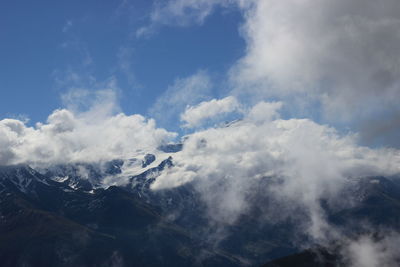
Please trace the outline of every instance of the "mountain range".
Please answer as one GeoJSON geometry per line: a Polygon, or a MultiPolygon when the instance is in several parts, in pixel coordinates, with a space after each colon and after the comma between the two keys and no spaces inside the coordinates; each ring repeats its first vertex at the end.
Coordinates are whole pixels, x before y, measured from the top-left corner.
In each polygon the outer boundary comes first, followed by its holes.
{"type": "MultiPolygon", "coordinates": [[[[152,190],[151,185],[163,171],[174,166],[174,154],[182,149],[182,144],[170,144],[159,148],[159,154],[144,153],[140,156],[128,159],[117,159],[101,163],[72,163],[43,166],[16,165],[0,167],[0,266],[262,266],[346,266],[346,260],[340,251],[345,242],[339,239],[333,240],[331,244],[316,244],[306,235],[298,232],[298,222],[291,219],[276,221],[263,220],[265,211],[258,205],[252,206],[233,223],[221,226],[209,219],[206,204],[190,182],[172,189],[152,190]]],[[[379,235],[374,231],[385,227],[400,230],[400,183],[397,177],[372,176],[350,179],[344,193],[351,203],[334,209],[321,198],[321,203],[328,221],[348,236],[356,238],[364,234],[379,235]],[[368,222],[369,228],[360,227],[360,222],[368,222]]],[[[272,203],[272,199],[261,191],[254,193],[252,203],[272,203]]],[[[259,186],[267,186],[280,181],[267,176],[259,186]]]]}

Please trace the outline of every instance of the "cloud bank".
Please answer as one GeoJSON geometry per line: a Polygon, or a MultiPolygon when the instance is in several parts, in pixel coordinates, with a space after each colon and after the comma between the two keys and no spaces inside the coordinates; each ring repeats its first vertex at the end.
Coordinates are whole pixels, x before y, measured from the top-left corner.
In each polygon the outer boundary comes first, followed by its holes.
{"type": "MultiPolygon", "coordinates": [[[[374,149],[357,145],[357,135],[341,135],[332,127],[319,124],[309,119],[281,119],[280,112],[283,102],[261,102],[247,109],[242,109],[242,119],[225,126],[214,126],[185,136],[183,150],[173,154],[173,167],[165,169],[150,187],[155,191],[168,189],[191,183],[206,206],[210,223],[222,228],[235,223],[243,215],[247,214],[255,205],[263,211],[264,220],[271,223],[301,217],[298,224],[299,230],[307,235],[314,241],[324,243],[341,236],[340,231],[327,222],[320,200],[323,199],[334,205],[352,205],[348,198],[342,198],[342,192],[351,178],[375,175],[395,175],[400,173],[400,151],[395,149],[374,149]],[[258,196],[267,196],[273,202],[257,202],[258,196]]],[[[175,133],[156,127],[155,121],[139,115],[128,115],[114,112],[116,104],[102,99],[115,99],[112,92],[99,92],[93,106],[82,112],[65,109],[55,110],[48,118],[46,123],[38,123],[34,128],[19,120],[7,119],[0,120],[0,164],[4,165],[21,163],[36,164],[45,164],[76,162],[92,162],[131,157],[138,151],[142,154],[154,150],[160,145],[176,137],[175,133]],[[109,112],[102,111],[101,106],[109,107],[109,112]]],[[[369,239],[351,240],[342,253],[355,266],[363,266],[365,252],[377,263],[383,264],[382,259],[393,261],[391,244],[399,239],[389,236],[379,243],[369,239]],[[372,248],[376,254],[368,253],[372,248]]],[[[240,106],[234,97],[200,103],[196,108],[206,113],[196,119],[218,114],[223,106],[236,107],[240,106]]],[[[82,92],[71,94],[73,99],[82,92]]],[[[125,184],[130,179],[124,179],[125,184]]]]}
{"type": "MultiPolygon", "coordinates": [[[[140,115],[126,115],[122,113],[116,113],[115,92],[106,90],[98,92],[89,109],[82,112],[75,111],[68,109],[59,109],[50,114],[46,123],[38,123],[33,127],[28,127],[24,121],[9,119],[0,120],[0,144],[1,148],[0,159],[0,164],[3,165],[23,163],[40,164],[65,163],[72,162],[93,162],[118,158],[125,158],[133,155],[136,151],[152,149],[174,138],[176,134],[156,127],[154,119],[147,119],[140,115]]],[[[82,94],[86,97],[91,94],[84,91],[70,93],[66,98],[76,100],[81,98],[82,94]]]]}
{"type": "Polygon", "coordinates": [[[312,220],[309,231],[316,237],[321,234],[324,221],[321,217],[319,201],[323,195],[335,197],[349,177],[356,177],[374,175],[392,175],[400,172],[400,151],[390,149],[373,149],[357,145],[357,135],[340,135],[334,128],[316,123],[308,119],[280,119],[278,111],[282,104],[278,102],[261,102],[247,111],[242,120],[225,127],[214,127],[199,131],[187,136],[184,145],[183,151],[174,156],[174,167],[163,173],[151,187],[156,190],[179,186],[188,182],[193,182],[210,209],[214,219],[223,222],[233,221],[247,211],[249,198],[254,192],[254,187],[260,185],[261,180],[271,177],[282,179],[282,183],[276,188],[265,186],[264,192],[293,203],[306,209],[312,220]]]}

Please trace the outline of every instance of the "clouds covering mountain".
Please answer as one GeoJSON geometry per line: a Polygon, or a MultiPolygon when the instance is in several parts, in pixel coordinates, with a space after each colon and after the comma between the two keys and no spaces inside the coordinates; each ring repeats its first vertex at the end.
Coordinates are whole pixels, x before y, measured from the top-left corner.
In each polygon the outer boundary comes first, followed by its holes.
{"type": "MultiPolygon", "coordinates": [[[[276,256],[316,245],[335,249],[344,262],[352,266],[395,266],[398,262],[399,223],[390,217],[398,215],[399,207],[397,187],[400,173],[399,127],[400,71],[400,2],[396,0],[368,1],[294,0],[208,0],[192,1],[172,0],[153,4],[148,23],[136,32],[135,38],[149,38],[163,27],[202,25],[215,10],[238,9],[243,19],[239,31],[247,47],[224,75],[226,89],[219,91],[218,97],[210,95],[215,86],[209,71],[201,70],[185,78],[178,78],[149,108],[149,115],[125,114],[118,104],[118,88],[114,82],[95,91],[75,88],[63,95],[63,107],[52,112],[45,122],[32,123],[19,119],[7,118],[0,120],[0,163],[6,170],[1,184],[4,200],[12,192],[17,207],[36,216],[50,218],[52,223],[74,229],[102,242],[109,239],[79,216],[68,216],[37,204],[39,194],[28,200],[24,196],[37,181],[37,188],[62,194],[60,210],[70,212],[69,204],[78,199],[83,203],[78,210],[84,213],[94,203],[102,203],[89,217],[107,233],[121,238],[121,234],[109,225],[124,228],[123,235],[137,235],[152,245],[154,240],[134,231],[119,221],[102,221],[105,209],[113,215],[111,207],[118,209],[118,202],[133,213],[148,218],[157,236],[173,245],[194,241],[196,245],[178,251],[184,256],[183,263],[194,264],[192,256],[198,245],[215,259],[241,265],[253,263],[272,255],[276,256]],[[160,125],[170,125],[180,127],[176,133],[160,125]],[[272,251],[256,253],[261,245],[272,251]],[[7,172],[19,164],[26,166],[15,171],[7,172]],[[194,232],[194,237],[184,233],[188,229],[194,232]],[[161,231],[157,225],[166,223],[161,231]],[[257,232],[262,233],[262,240],[258,239],[257,232]],[[265,244],[272,239],[276,244],[265,244]],[[38,216],[36,209],[43,209],[38,216]],[[249,240],[242,240],[248,233],[249,240]],[[383,206],[384,214],[378,212],[383,206]]],[[[115,218],[126,219],[121,211],[115,218]]],[[[128,222],[135,222],[133,214],[128,222]]]]}
{"type": "MultiPolygon", "coordinates": [[[[282,104],[278,102],[262,102],[242,112],[242,117],[231,124],[212,126],[185,136],[182,149],[168,154],[172,156],[171,167],[154,172],[148,185],[155,193],[176,188],[190,184],[206,208],[205,216],[212,222],[213,238],[224,239],[223,229],[235,224],[257,208],[261,213],[260,224],[271,223],[281,223],[287,220],[300,220],[295,232],[306,236],[313,242],[324,244],[340,238],[343,230],[332,224],[326,218],[325,204],[332,210],[353,206],[352,198],[345,192],[352,180],[361,177],[380,175],[393,176],[400,173],[400,153],[397,149],[381,148],[374,149],[357,145],[357,135],[342,135],[329,126],[319,124],[309,119],[281,119],[279,113],[282,104]],[[262,200],[261,196],[268,196],[268,200],[262,200]]],[[[7,119],[0,121],[5,151],[2,156],[2,164],[28,163],[34,166],[50,166],[61,163],[93,163],[122,158],[120,171],[106,176],[104,180],[99,180],[97,186],[106,188],[111,185],[126,186],[132,182],[133,170],[148,165],[128,163],[136,156],[159,151],[159,147],[173,138],[176,134],[156,127],[154,122],[139,115],[109,114],[98,117],[92,122],[90,112],[77,113],[64,109],[50,114],[47,124],[39,124],[35,127],[28,127],[21,121],[7,119]]],[[[83,165],[77,174],[79,179],[88,179],[83,165]]],[[[157,159],[151,167],[168,156],[161,151],[161,157],[157,155],[157,159]]],[[[349,247],[363,249],[364,245],[353,244],[349,247]]],[[[209,105],[219,102],[212,100],[209,105]]]]}
{"type": "MultiPolygon", "coordinates": [[[[95,102],[86,112],[78,112],[70,109],[59,109],[50,114],[46,123],[38,123],[32,127],[27,126],[23,121],[12,119],[3,119],[0,123],[0,143],[2,147],[0,158],[0,164],[16,164],[20,163],[45,164],[82,161],[87,162],[92,162],[126,157],[138,150],[145,149],[150,150],[173,138],[177,135],[164,129],[157,128],[154,120],[146,118],[140,115],[126,115],[122,113],[115,113],[106,107],[114,107],[115,103],[107,97],[102,97],[101,102],[95,102]]],[[[113,90],[107,93],[114,94],[113,90]]]]}

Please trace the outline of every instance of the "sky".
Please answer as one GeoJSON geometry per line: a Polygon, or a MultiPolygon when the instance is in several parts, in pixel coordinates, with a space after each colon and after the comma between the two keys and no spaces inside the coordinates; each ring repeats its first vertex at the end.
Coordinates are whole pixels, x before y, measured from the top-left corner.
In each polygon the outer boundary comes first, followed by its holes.
{"type": "MultiPolygon", "coordinates": [[[[77,88],[93,91],[101,89],[99,84],[106,84],[111,80],[115,80],[121,110],[129,114],[139,113],[147,116],[152,105],[177,79],[188,77],[199,71],[205,71],[216,80],[222,80],[222,76],[237,59],[243,55],[244,41],[238,34],[238,27],[242,19],[239,11],[234,9],[217,11],[202,24],[191,27],[166,27],[150,36],[136,38],[136,31],[148,24],[148,17],[154,4],[149,1],[73,1],[67,3],[63,1],[41,1],[37,3],[29,3],[25,1],[2,1],[0,12],[0,59],[0,86],[1,90],[0,107],[0,117],[26,117],[33,123],[46,120],[47,116],[55,109],[64,106],[61,96],[77,88]]],[[[210,91],[210,97],[216,96],[218,92],[210,91]]]]}
{"type": "MultiPolygon", "coordinates": [[[[68,129],[74,133],[75,126],[80,125],[83,133],[93,125],[107,125],[106,121],[115,118],[137,118],[146,126],[166,133],[166,139],[144,140],[143,144],[177,141],[184,136],[246,118],[256,112],[259,119],[270,120],[271,116],[277,119],[305,119],[335,130],[341,137],[352,136],[357,145],[379,149],[398,149],[400,130],[400,59],[397,55],[400,49],[400,3],[396,0],[385,0],[378,3],[372,0],[330,1],[292,0],[283,2],[276,0],[179,0],[157,1],[121,0],[117,1],[74,1],[70,2],[44,1],[33,3],[22,1],[2,1],[0,11],[0,116],[7,132],[12,127],[23,128],[36,134],[44,134],[43,140],[60,137],[44,135],[47,128],[68,129]]],[[[15,144],[27,148],[14,133],[4,133],[2,137],[14,156],[15,144]]],[[[115,137],[126,135],[124,128],[115,137]]],[[[36,139],[28,138],[32,148],[36,139]]]]}
{"type": "MultiPolygon", "coordinates": [[[[118,100],[119,110],[127,114],[139,114],[156,119],[158,125],[181,135],[188,133],[179,117],[186,107],[196,105],[205,100],[218,99],[232,95],[246,108],[260,101],[285,101],[282,114],[286,118],[309,118],[335,127],[343,133],[358,132],[362,145],[399,147],[400,108],[396,100],[399,95],[399,60],[396,56],[400,42],[396,0],[385,0],[383,4],[369,1],[365,5],[359,0],[333,2],[325,0],[315,4],[309,1],[290,1],[283,3],[272,1],[209,0],[193,1],[142,1],[138,0],[108,1],[74,1],[70,2],[44,1],[34,3],[2,0],[0,18],[0,89],[0,118],[17,118],[25,120],[30,125],[45,121],[52,111],[70,105],[70,94],[79,91],[94,92],[105,89],[113,90],[118,100]]],[[[74,105],[78,110],[89,109],[88,101],[79,101],[82,105],[74,105]]],[[[228,116],[227,121],[241,116],[228,116]]]]}

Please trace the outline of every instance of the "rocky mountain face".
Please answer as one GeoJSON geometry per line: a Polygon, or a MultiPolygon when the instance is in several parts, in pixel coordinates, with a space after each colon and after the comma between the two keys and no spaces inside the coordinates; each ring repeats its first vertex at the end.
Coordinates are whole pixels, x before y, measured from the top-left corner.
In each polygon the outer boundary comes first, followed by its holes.
{"type": "Polygon", "coordinates": [[[160,208],[147,203],[134,194],[123,188],[112,186],[106,189],[97,189],[90,193],[77,189],[73,190],[62,182],[55,182],[43,176],[26,166],[15,166],[0,170],[0,174],[2,178],[0,198],[0,260],[3,266],[114,266],[159,266],[169,262],[179,266],[193,265],[204,257],[204,261],[212,264],[235,265],[235,258],[225,254],[212,251],[195,239],[188,230],[166,220],[160,208]],[[9,180],[10,174],[27,175],[22,179],[13,181],[9,180]],[[29,180],[29,184],[24,181],[29,180]]]}
{"type": "MultiPolygon", "coordinates": [[[[297,262],[297,266],[334,266],[340,262],[338,256],[324,248],[304,251],[292,238],[306,241],[307,237],[296,235],[296,222],[291,220],[276,222],[259,222],[264,212],[255,206],[233,224],[228,225],[222,230],[210,222],[205,211],[206,207],[191,183],[173,189],[154,191],[149,187],[165,169],[173,167],[173,154],[181,149],[180,144],[160,148],[162,155],[146,154],[141,158],[123,160],[119,159],[100,164],[74,163],[35,168],[24,165],[0,167],[0,261],[2,266],[226,266],[258,266],[270,261],[266,266],[294,266],[292,262],[297,262]],[[114,182],[122,179],[126,182],[120,184],[114,182]],[[280,260],[274,260],[281,257],[287,257],[280,260]]],[[[376,228],[386,226],[400,230],[400,185],[393,179],[382,177],[368,177],[360,180],[352,180],[347,192],[351,197],[352,205],[335,210],[325,207],[329,222],[348,231],[349,236],[361,234],[363,230],[358,228],[354,222],[366,220],[376,228]]],[[[261,192],[254,196],[258,202],[272,201],[261,192]]]]}

